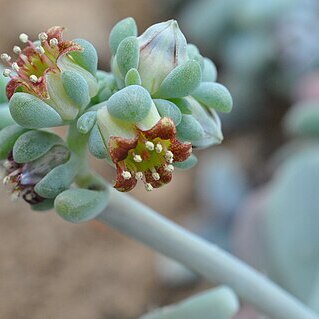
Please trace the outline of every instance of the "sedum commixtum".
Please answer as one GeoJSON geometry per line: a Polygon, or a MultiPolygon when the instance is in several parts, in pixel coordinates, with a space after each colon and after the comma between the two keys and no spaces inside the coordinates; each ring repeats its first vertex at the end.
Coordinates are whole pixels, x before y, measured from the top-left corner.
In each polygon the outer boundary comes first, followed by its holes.
{"type": "Polygon", "coordinates": [[[111,72],[97,71],[97,51],[84,39],[63,40],[63,27],[52,27],[46,32],[39,33],[37,41],[32,42],[26,34],[21,34],[19,38],[25,45],[24,49],[16,46],[12,49],[17,56],[15,61],[6,52],[0,56],[8,67],[2,72],[9,80],[6,89],[12,118],[18,125],[1,130],[0,139],[10,141],[10,149],[6,145],[0,159],[5,160],[6,174],[5,182],[11,184],[13,193],[21,196],[32,205],[43,200],[56,201],[57,210],[68,211],[68,218],[78,221],[76,210],[69,212],[66,207],[78,203],[73,197],[81,192],[87,206],[82,211],[96,211],[88,208],[105,206],[105,201],[99,206],[98,202],[106,193],[107,188],[97,177],[93,178],[85,157],[86,145],[93,155],[108,162],[116,169],[115,188],[123,192],[132,190],[140,181],[148,192],[170,182],[175,168],[189,169],[197,163],[193,150],[221,143],[223,137],[218,112],[229,112],[232,107],[232,99],[227,89],[216,81],[216,68],[212,61],[201,56],[197,47],[187,42],[176,21],[172,20],[155,24],[138,36],[137,27],[133,18],[127,18],[117,23],[112,30],[109,39],[111,54],[111,72]],[[53,133],[36,130],[69,124],[70,133],[66,142],[52,147],[36,158],[21,158],[17,154],[31,154],[30,149],[38,149],[32,144],[44,146],[47,134],[53,133]],[[16,136],[16,130],[23,135],[16,136]],[[74,185],[82,190],[73,189],[74,185]],[[27,185],[25,176],[29,176],[27,185]],[[66,160],[62,154],[69,156],[66,160]]]}

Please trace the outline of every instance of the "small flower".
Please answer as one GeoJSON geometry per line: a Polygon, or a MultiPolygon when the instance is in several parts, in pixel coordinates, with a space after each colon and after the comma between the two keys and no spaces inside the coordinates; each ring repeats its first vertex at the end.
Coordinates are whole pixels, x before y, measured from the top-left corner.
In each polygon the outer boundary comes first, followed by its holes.
{"type": "Polygon", "coordinates": [[[172,173],[174,169],[172,163],[185,161],[190,155],[192,151],[192,145],[189,143],[183,143],[176,138],[176,128],[172,120],[166,117],[162,118],[156,117],[157,111],[153,109],[149,113],[153,112],[146,121],[133,124],[113,118],[108,112],[107,107],[98,111],[97,118],[97,123],[105,144],[107,147],[111,161],[115,164],[117,171],[117,176],[114,188],[118,190],[124,192],[132,190],[140,179],[144,184],[147,191],[152,190],[170,182],[172,178],[172,173]],[[144,129],[147,123],[149,128],[144,129]]]}
{"type": "Polygon", "coordinates": [[[56,145],[49,151],[38,159],[25,163],[18,163],[14,160],[12,151],[9,155],[6,161],[4,161],[2,165],[5,172],[5,176],[2,183],[8,186],[12,194],[12,199],[15,200],[21,197],[30,204],[33,205],[43,202],[45,198],[39,195],[35,190],[36,185],[53,169],[58,166],[65,163],[69,159],[70,153],[66,147],[60,145],[56,145]]]}
{"type": "Polygon", "coordinates": [[[138,37],[140,52],[138,69],[142,82],[142,84],[151,94],[157,92],[161,84],[168,74],[179,65],[184,64],[187,60],[187,42],[176,21],[174,20],[170,20],[168,21],[156,24],[147,29],[143,34],[138,37]]]}
{"type": "Polygon", "coordinates": [[[42,32],[39,36],[41,42],[36,44],[28,39],[27,35],[23,34],[20,35],[21,41],[28,45],[23,49],[17,46],[14,47],[14,51],[18,56],[17,60],[11,63],[11,56],[8,60],[8,55],[5,53],[0,57],[12,67],[12,73],[10,74],[11,80],[7,87],[7,95],[9,100],[18,87],[23,87],[23,91],[24,91],[37,96],[43,99],[49,99],[47,80],[46,75],[49,73],[56,74],[61,72],[58,66],[58,60],[64,55],[73,51],[80,51],[82,50],[81,46],[74,42],[70,41],[65,41],[62,39],[63,27],[54,27],[49,29],[46,33],[42,32]],[[49,42],[54,39],[57,44],[53,46],[49,42]]]}
{"type": "MultiPolygon", "coordinates": [[[[198,85],[201,79],[201,67],[199,61],[188,55],[187,44],[186,40],[177,23],[174,19],[168,21],[156,24],[147,29],[141,36],[137,37],[133,35],[122,39],[123,32],[114,32],[118,35],[117,40],[121,40],[116,48],[116,52],[112,60],[112,70],[116,78],[119,88],[133,84],[141,85],[148,90],[152,97],[163,98],[183,97],[191,93],[198,85]]],[[[124,20],[119,23],[125,25],[126,21],[124,20]]],[[[115,29],[119,28],[118,24],[115,29]]]]}
{"type": "Polygon", "coordinates": [[[4,75],[10,78],[7,88],[7,96],[10,100],[16,91],[27,93],[35,96],[44,101],[57,111],[64,120],[71,120],[75,118],[79,110],[79,103],[71,89],[77,85],[70,85],[63,83],[66,81],[74,80],[75,76],[77,81],[81,82],[79,86],[84,82],[90,96],[85,99],[86,104],[90,98],[96,94],[97,90],[97,82],[93,75],[82,66],[72,54],[79,54],[84,52],[84,47],[75,41],[65,41],[62,36],[64,28],[60,27],[52,27],[46,32],[41,32],[38,37],[38,41],[32,42],[26,34],[21,34],[19,38],[22,43],[27,45],[23,48],[14,45],[13,52],[19,56],[15,61],[6,53],[1,54],[2,59],[10,68],[5,69],[4,75]],[[68,74],[63,78],[63,71],[73,71],[72,75],[68,74]],[[77,79],[81,76],[80,80],[77,79]]]}

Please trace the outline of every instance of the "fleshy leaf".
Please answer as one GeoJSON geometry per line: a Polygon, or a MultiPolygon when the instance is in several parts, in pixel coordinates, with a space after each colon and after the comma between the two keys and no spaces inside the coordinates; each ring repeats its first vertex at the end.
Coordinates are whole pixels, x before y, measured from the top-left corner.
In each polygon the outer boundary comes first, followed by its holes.
{"type": "Polygon", "coordinates": [[[128,17],[118,22],[113,28],[110,33],[109,40],[109,44],[112,54],[115,55],[119,45],[124,39],[130,36],[137,36],[137,27],[136,23],[134,19],[130,17],[128,17]]]}
{"type": "Polygon", "coordinates": [[[135,68],[135,70],[138,66],[139,58],[139,47],[137,38],[133,36],[126,38],[119,44],[116,55],[117,64],[123,77],[125,77],[127,73],[130,69],[135,68]]]}
{"type": "Polygon", "coordinates": [[[90,153],[94,156],[100,159],[106,158],[108,156],[108,152],[103,140],[103,139],[97,125],[94,125],[92,130],[91,130],[89,139],[88,146],[90,153]]]}
{"type": "Polygon", "coordinates": [[[0,160],[4,160],[8,157],[10,152],[11,152],[14,145],[19,136],[28,131],[28,129],[21,127],[17,125],[12,125],[7,127],[0,131],[0,160]]]}
{"type": "Polygon", "coordinates": [[[180,110],[174,103],[167,100],[161,99],[154,99],[153,101],[155,104],[158,111],[162,118],[163,117],[168,117],[172,119],[175,125],[176,126],[180,124],[182,118],[182,114],[180,110]]]}
{"type": "Polygon", "coordinates": [[[110,115],[121,120],[129,122],[136,122],[140,121],[145,118],[148,114],[151,108],[152,104],[152,100],[149,94],[143,87],[137,85],[133,85],[125,88],[113,94],[107,102],[107,107],[110,115]]]}
{"type": "Polygon", "coordinates": [[[32,161],[40,157],[46,153],[55,145],[63,145],[64,143],[62,139],[56,134],[44,131],[38,131],[32,130],[21,135],[16,141],[13,148],[13,157],[16,163],[24,163],[32,161]]]}
{"type": "Polygon", "coordinates": [[[209,108],[213,108],[217,111],[229,113],[232,109],[233,103],[232,98],[227,88],[219,83],[207,82],[202,82],[195,90],[191,95],[197,100],[209,108]]]}
{"type": "Polygon", "coordinates": [[[138,70],[134,68],[132,68],[126,73],[125,80],[125,84],[126,86],[135,85],[141,85],[141,79],[138,70]]]}
{"type": "Polygon", "coordinates": [[[98,58],[96,50],[92,44],[86,40],[82,39],[76,39],[72,41],[80,45],[83,49],[83,51],[74,51],[69,53],[75,61],[77,63],[92,74],[95,75],[97,70],[97,69],[98,58]]]}
{"type": "Polygon", "coordinates": [[[35,96],[27,93],[19,92],[13,95],[9,103],[10,109],[11,114],[14,120],[20,125],[27,128],[45,128],[50,127],[59,126],[64,124],[64,122],[59,114],[50,106],[35,96]]]}
{"type": "Polygon", "coordinates": [[[171,98],[173,99],[168,99],[172,102],[180,109],[181,113],[186,114],[192,114],[192,107],[191,105],[186,98],[171,98]]]}
{"type": "Polygon", "coordinates": [[[86,107],[89,104],[90,100],[89,90],[88,85],[85,79],[78,73],[73,71],[67,70],[61,73],[61,78],[63,85],[63,86],[67,94],[73,101],[74,102],[82,108],[86,107]]]}
{"type": "Polygon", "coordinates": [[[215,65],[210,59],[206,58],[204,58],[204,65],[202,71],[202,81],[205,82],[215,82],[217,78],[217,70],[215,65]]]}
{"type": "Polygon", "coordinates": [[[93,219],[103,211],[107,205],[109,200],[109,191],[99,191],[84,189],[68,189],[56,197],[54,204],[55,208],[58,214],[64,219],[70,222],[75,223],[79,223],[87,221],[93,219]]]}
{"type": "Polygon", "coordinates": [[[199,140],[204,137],[204,131],[202,127],[198,121],[191,115],[182,115],[182,119],[180,123],[177,127],[177,132],[178,138],[182,140],[183,141],[187,141],[191,142],[199,140]]]}
{"type": "Polygon", "coordinates": [[[35,187],[36,193],[45,198],[55,198],[59,194],[65,190],[69,188],[69,187],[73,182],[75,176],[77,172],[77,162],[72,154],[69,161],[64,164],[60,165],[56,167],[47,174],[35,187]]]}
{"type": "Polygon", "coordinates": [[[169,98],[184,97],[188,95],[193,91],[194,91],[199,84],[201,80],[201,70],[200,66],[198,62],[194,60],[190,60],[185,63],[175,68],[164,80],[161,85],[159,89],[154,95],[154,97],[165,98],[169,98]]]}
{"type": "Polygon", "coordinates": [[[82,134],[87,134],[93,127],[96,122],[96,112],[94,111],[90,111],[85,113],[78,119],[77,126],[78,131],[82,134]]]}

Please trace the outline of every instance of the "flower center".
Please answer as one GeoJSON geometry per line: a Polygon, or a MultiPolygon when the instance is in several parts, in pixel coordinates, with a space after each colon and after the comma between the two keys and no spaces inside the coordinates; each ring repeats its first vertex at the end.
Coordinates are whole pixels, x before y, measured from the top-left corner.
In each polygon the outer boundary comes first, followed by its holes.
{"type": "Polygon", "coordinates": [[[153,188],[150,182],[150,179],[154,181],[160,181],[162,176],[163,170],[167,172],[171,172],[175,169],[172,164],[174,160],[174,154],[170,151],[171,141],[169,140],[164,140],[158,137],[148,141],[142,133],[140,136],[134,149],[129,150],[127,157],[118,163],[118,167],[122,170],[122,177],[126,180],[133,178],[144,182],[146,190],[152,190],[153,188]]]}
{"type": "Polygon", "coordinates": [[[40,82],[47,69],[50,69],[51,71],[58,70],[57,61],[60,51],[59,46],[60,44],[57,38],[48,39],[48,35],[44,32],[39,33],[39,41],[35,42],[30,41],[26,34],[20,34],[19,38],[21,42],[26,44],[26,48],[22,49],[18,46],[14,46],[13,50],[18,56],[15,62],[11,62],[11,56],[5,53],[1,54],[1,58],[11,69],[5,69],[4,75],[13,78],[19,78],[23,80],[34,84],[40,82]]]}

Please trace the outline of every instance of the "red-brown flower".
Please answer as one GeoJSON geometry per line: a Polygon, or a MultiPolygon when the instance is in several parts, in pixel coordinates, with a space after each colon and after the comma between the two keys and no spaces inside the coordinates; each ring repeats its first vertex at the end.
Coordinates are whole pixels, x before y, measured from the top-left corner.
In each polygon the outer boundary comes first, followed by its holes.
{"type": "Polygon", "coordinates": [[[173,122],[170,118],[162,118],[150,130],[142,130],[136,127],[137,134],[135,138],[131,139],[120,137],[111,136],[108,143],[108,147],[112,161],[116,164],[117,174],[116,182],[114,187],[118,190],[124,192],[132,190],[136,185],[138,180],[142,180],[145,185],[146,190],[152,190],[170,182],[172,178],[172,173],[174,169],[173,163],[185,161],[190,155],[192,151],[192,147],[190,143],[183,143],[176,139],[176,128],[173,122]]]}
{"type": "Polygon", "coordinates": [[[26,47],[22,49],[16,45],[14,48],[14,52],[19,55],[15,62],[12,62],[10,56],[4,53],[0,57],[12,68],[5,70],[4,74],[11,77],[11,79],[7,86],[7,95],[9,99],[20,86],[23,91],[37,96],[42,99],[49,99],[48,87],[47,85],[46,74],[51,73],[59,73],[58,62],[59,58],[70,52],[83,50],[80,45],[72,41],[67,41],[63,40],[62,35],[65,28],[56,26],[51,28],[46,32],[41,32],[39,35],[39,43],[35,43],[29,40],[27,34],[20,34],[20,40],[24,43],[26,43],[26,47]]]}

